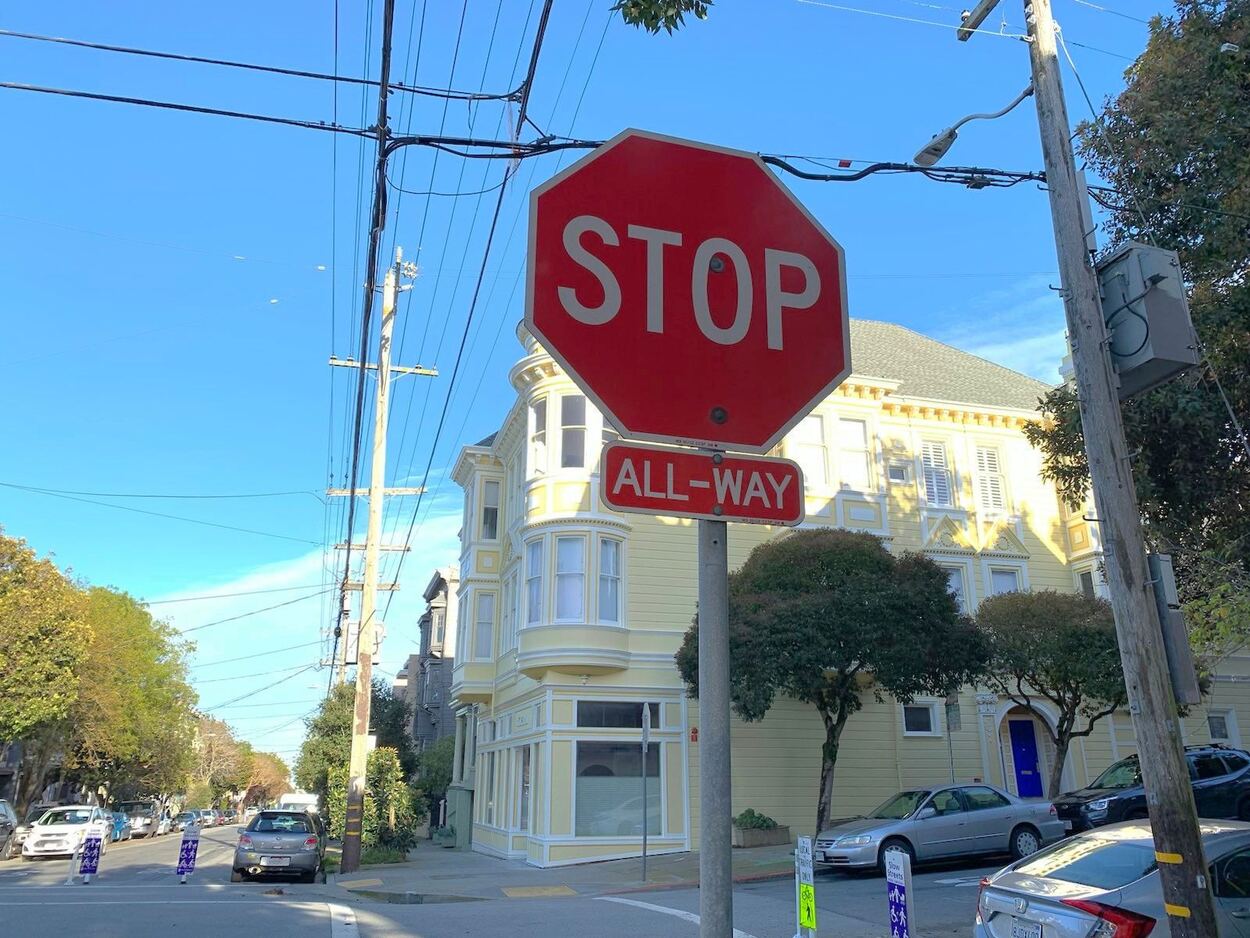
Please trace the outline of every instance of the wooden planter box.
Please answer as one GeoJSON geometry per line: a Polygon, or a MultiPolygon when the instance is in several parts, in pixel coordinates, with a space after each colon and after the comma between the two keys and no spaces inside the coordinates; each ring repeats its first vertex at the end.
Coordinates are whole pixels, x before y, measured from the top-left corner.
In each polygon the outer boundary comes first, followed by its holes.
{"type": "Polygon", "coordinates": [[[734,825],[732,833],[732,845],[736,848],[747,848],[788,844],[791,840],[789,826],[781,826],[771,829],[741,829],[734,825]]]}

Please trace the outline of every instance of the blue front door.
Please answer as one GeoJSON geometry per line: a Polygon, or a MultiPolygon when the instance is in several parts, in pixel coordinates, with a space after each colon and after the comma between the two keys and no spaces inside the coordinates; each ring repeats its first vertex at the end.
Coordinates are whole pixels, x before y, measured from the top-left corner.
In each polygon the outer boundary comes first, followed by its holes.
{"type": "Polygon", "coordinates": [[[1021,798],[1042,797],[1043,789],[1039,766],[1038,750],[1034,722],[1030,720],[1008,720],[1017,791],[1021,798]]]}

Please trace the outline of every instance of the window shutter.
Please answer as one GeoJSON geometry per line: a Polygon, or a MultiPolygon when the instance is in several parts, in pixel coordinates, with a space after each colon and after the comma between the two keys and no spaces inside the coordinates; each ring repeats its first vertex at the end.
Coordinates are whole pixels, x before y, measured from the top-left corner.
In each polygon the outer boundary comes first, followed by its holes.
{"type": "Polygon", "coordinates": [[[999,454],[996,449],[978,447],[976,453],[978,476],[978,490],[980,507],[987,511],[1004,511],[1006,506],[1004,489],[1000,466],[999,454]]]}
{"type": "Polygon", "coordinates": [[[952,504],[952,494],[945,447],[944,443],[933,441],[924,441],[921,454],[926,495],[929,504],[940,506],[948,506],[952,504]]]}

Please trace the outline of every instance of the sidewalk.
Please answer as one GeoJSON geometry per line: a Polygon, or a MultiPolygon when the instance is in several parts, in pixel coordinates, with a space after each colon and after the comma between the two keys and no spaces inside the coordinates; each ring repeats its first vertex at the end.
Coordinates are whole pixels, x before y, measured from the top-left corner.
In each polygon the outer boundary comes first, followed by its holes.
{"type": "MultiPolygon", "coordinates": [[[[641,882],[641,859],[616,860],[545,869],[530,866],[522,861],[498,859],[466,850],[447,849],[425,841],[410,853],[408,862],[364,867],[355,874],[330,874],[327,882],[366,898],[399,903],[424,903],[506,899],[588,896],[698,886],[698,852],[649,857],[647,882],[641,882]]],[[[794,876],[793,845],[733,850],[734,882],[745,882],[794,876]]]]}

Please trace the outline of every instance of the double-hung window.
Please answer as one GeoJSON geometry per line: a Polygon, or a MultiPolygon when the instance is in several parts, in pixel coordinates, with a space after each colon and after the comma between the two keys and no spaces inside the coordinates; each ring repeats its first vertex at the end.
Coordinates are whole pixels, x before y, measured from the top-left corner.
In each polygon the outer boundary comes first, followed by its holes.
{"type": "Polygon", "coordinates": [[[939,441],[923,441],[921,448],[921,460],[926,500],[931,507],[949,507],[954,506],[952,476],[949,466],[945,444],[939,441]]]}
{"type": "Polygon", "coordinates": [[[500,652],[504,653],[516,647],[517,643],[515,599],[515,576],[509,576],[504,583],[501,617],[501,641],[500,652]]]}
{"type": "Polygon", "coordinates": [[[489,660],[493,657],[494,649],[495,593],[482,593],[477,598],[477,604],[474,635],[474,658],[478,660],[489,660]]]}
{"type": "Polygon", "coordinates": [[[606,623],[617,624],[620,620],[621,542],[610,538],[602,538],[599,543],[598,614],[599,621],[606,623]]]}
{"type": "Polygon", "coordinates": [[[586,423],[586,398],[581,395],[561,395],[561,468],[580,468],[585,466],[586,423]]]}
{"type": "Polygon", "coordinates": [[[964,566],[942,566],[943,571],[947,574],[949,590],[955,595],[959,612],[967,613],[969,609],[964,566]]]}
{"type": "Polygon", "coordinates": [[[547,398],[540,398],[531,405],[530,412],[531,427],[530,436],[530,452],[531,474],[536,475],[544,474],[548,468],[547,445],[547,398]]]}
{"type": "Polygon", "coordinates": [[[483,482],[482,525],[482,539],[487,540],[494,540],[498,539],[500,495],[500,481],[488,480],[483,482]]]}
{"type": "Polygon", "coordinates": [[[584,619],[585,605],[585,567],[586,539],[580,536],[556,537],[555,616],[556,621],[580,621],[584,619]]]}
{"type": "Polygon", "coordinates": [[[1005,593],[1017,592],[1021,589],[1020,576],[1020,570],[1014,567],[1002,568],[995,567],[990,569],[990,579],[991,595],[997,595],[1005,593]]]}
{"type": "Polygon", "coordinates": [[[802,419],[792,432],[790,452],[803,471],[805,484],[809,488],[823,488],[828,484],[827,457],[823,420],[820,415],[811,415],[802,419]]]}
{"type": "Polygon", "coordinates": [[[839,474],[841,487],[863,492],[872,490],[871,454],[868,437],[866,420],[842,418],[838,420],[839,474]]]}
{"type": "Polygon", "coordinates": [[[543,542],[541,538],[527,543],[525,557],[526,625],[538,624],[543,618],[543,542]]]}
{"type": "Polygon", "coordinates": [[[1001,471],[1000,454],[996,448],[977,446],[976,451],[978,502],[981,511],[989,513],[1000,513],[1006,510],[1005,484],[1001,471]]]}

